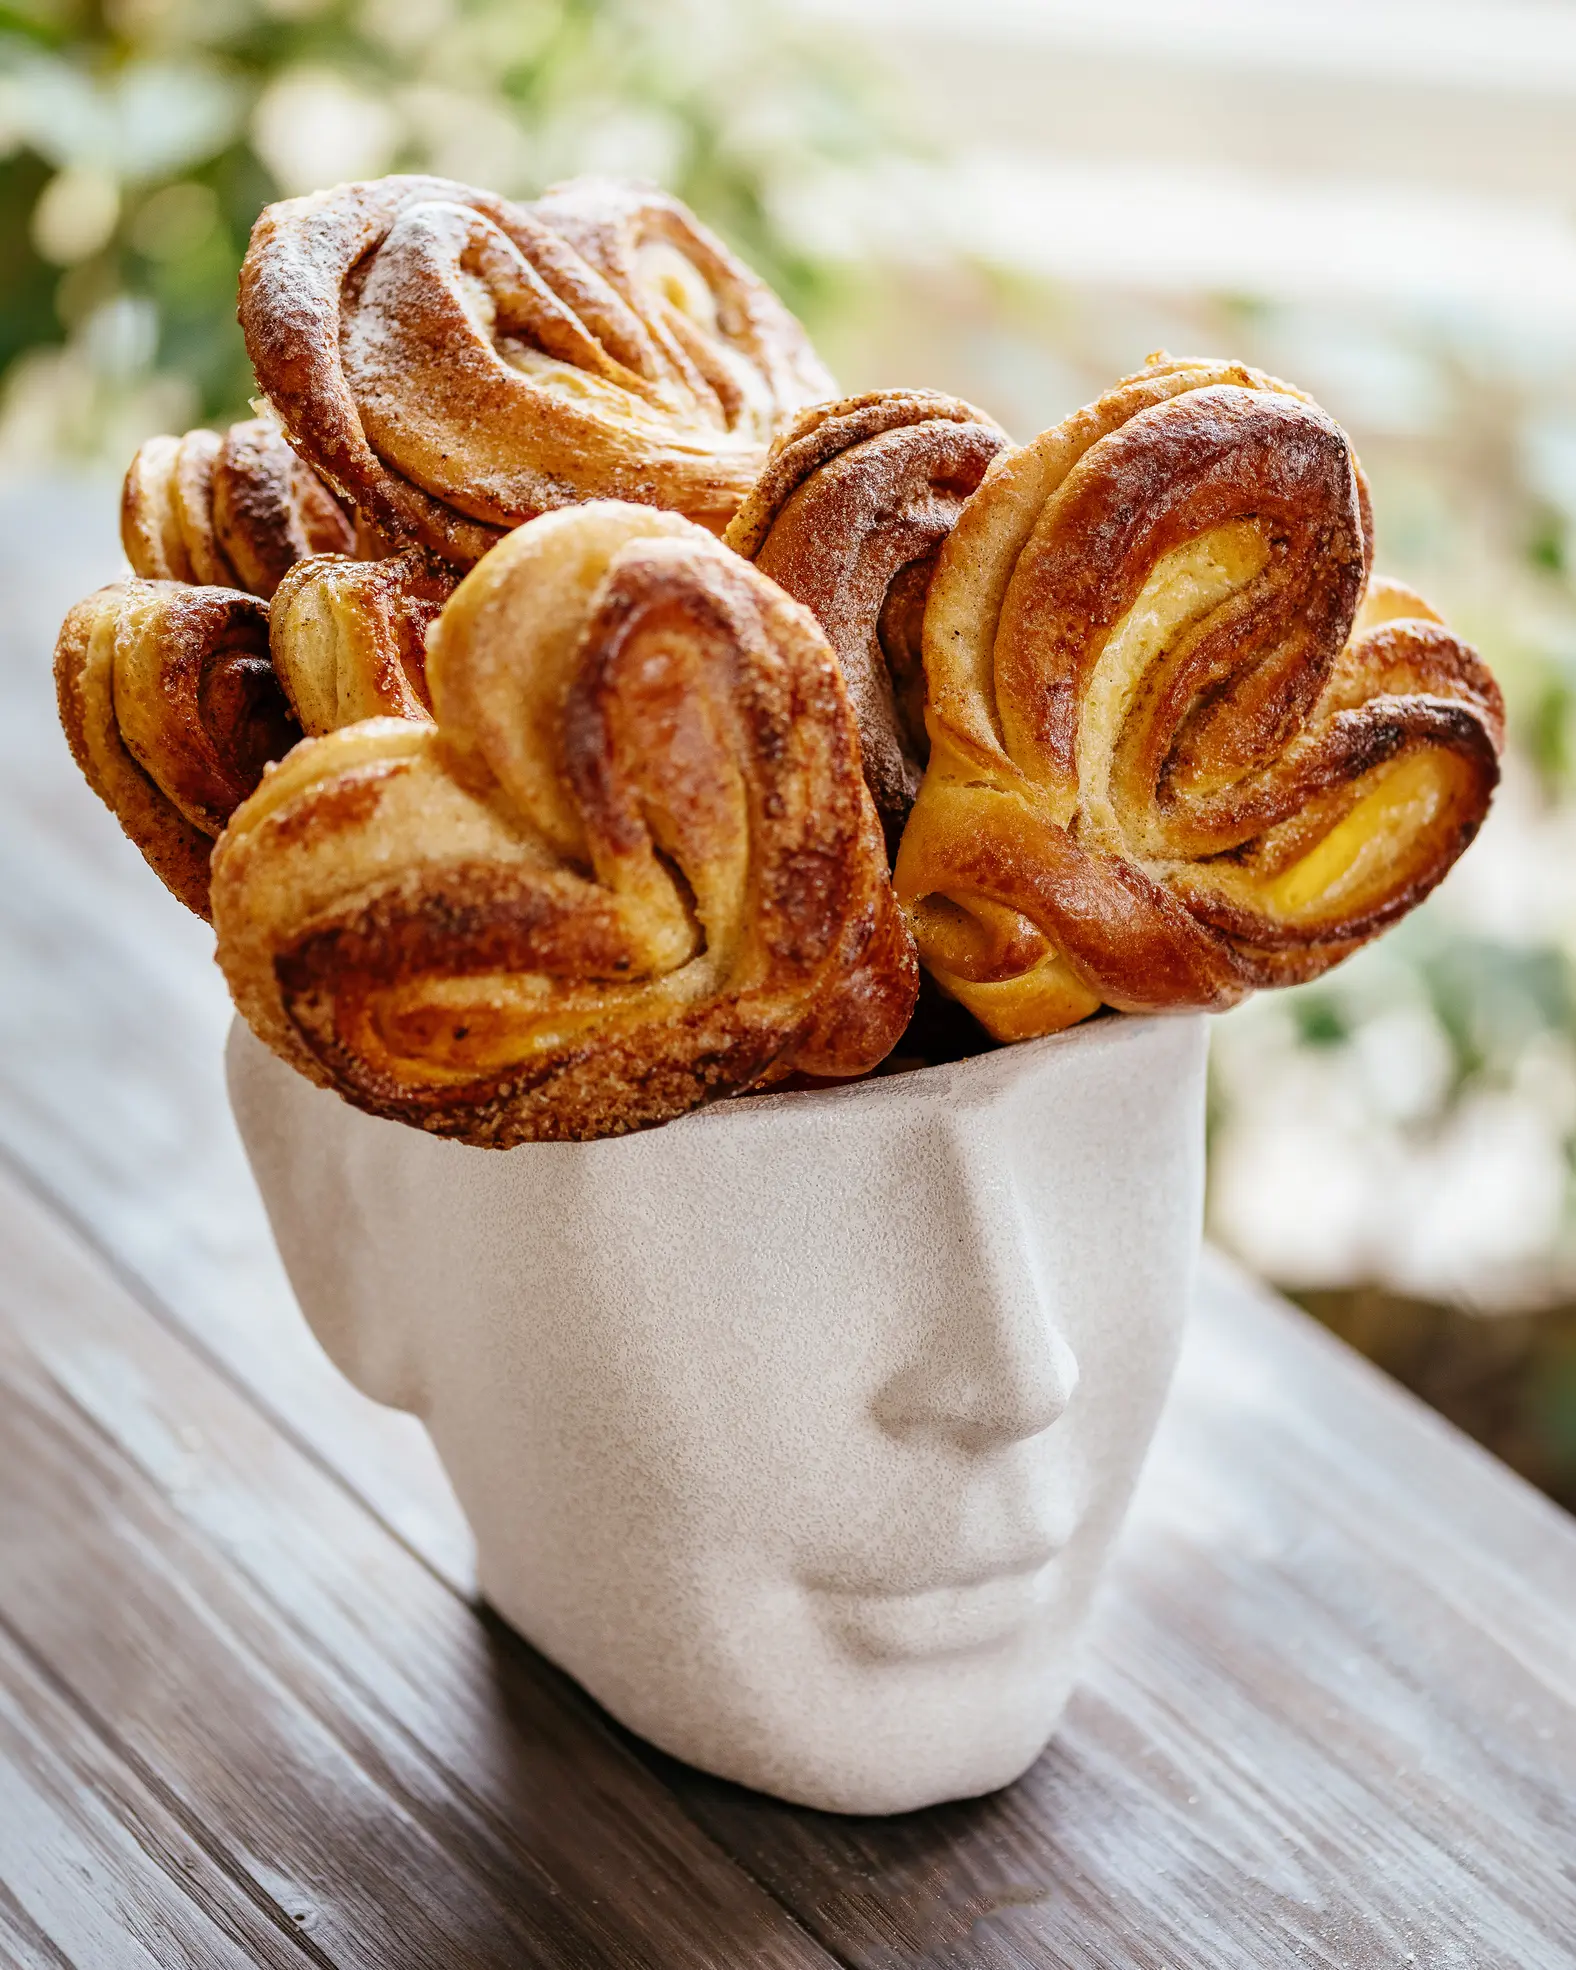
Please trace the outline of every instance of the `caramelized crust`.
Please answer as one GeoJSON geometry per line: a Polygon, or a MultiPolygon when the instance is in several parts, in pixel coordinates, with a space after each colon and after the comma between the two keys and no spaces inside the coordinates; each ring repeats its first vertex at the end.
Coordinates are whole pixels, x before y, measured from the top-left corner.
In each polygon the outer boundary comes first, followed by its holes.
{"type": "Polygon", "coordinates": [[[208,872],[212,842],[236,806],[258,785],[266,762],[281,757],[300,734],[268,661],[267,612],[257,599],[231,590],[133,579],[105,586],[69,612],[56,645],[55,670],[60,716],[74,756],[85,777],[172,893],[200,916],[208,917],[208,872]]]}
{"type": "Polygon", "coordinates": [[[426,635],[459,577],[415,548],[386,559],[366,562],[328,555],[299,563],[281,582],[270,609],[270,642],[275,669],[304,732],[316,736],[365,718],[388,716],[428,721],[432,715],[426,677],[426,635]]]}
{"type": "Polygon", "coordinates": [[[457,565],[473,564],[504,532],[538,513],[605,495],[675,509],[720,532],[754,479],[776,427],[802,403],[829,394],[830,382],[782,303],[677,202],[659,193],[596,181],[565,185],[527,207],[442,179],[395,176],[272,205],[259,217],[241,274],[240,317],[257,377],[296,447],[388,542],[416,542],[457,565]]]}
{"type": "Polygon", "coordinates": [[[349,552],[354,543],[353,525],[318,477],[295,456],[272,418],[256,418],[232,425],[222,436],[207,430],[150,439],[139,449],[124,480],[120,535],[133,571],[144,578],[242,589],[267,600],[289,568],[310,554],[349,552]]]}
{"type": "Polygon", "coordinates": [[[810,615],[695,525],[639,506],[598,501],[541,518],[510,535],[460,584],[432,634],[427,674],[437,725],[374,719],[301,744],[235,814],[214,855],[214,909],[219,959],[243,1017],[282,1058],[367,1111],[491,1146],[626,1133],[792,1070],[846,1076],[876,1065],[904,1030],[918,987],[912,946],[890,889],[878,826],[859,772],[857,732],[833,655],[810,615]]]}
{"type": "Polygon", "coordinates": [[[936,554],[993,459],[1010,441],[987,415],[956,399],[925,391],[887,391],[811,406],[797,416],[774,443],[764,470],[723,538],[817,615],[839,658],[859,725],[865,777],[894,849],[918,789],[928,753],[919,631],[936,554]]]}
{"type": "Polygon", "coordinates": [[[268,600],[295,564],[313,555],[350,552],[354,544],[354,525],[322,481],[291,449],[273,418],[257,418],[232,425],[226,433],[214,474],[213,526],[240,586],[268,600]]]}
{"type": "Polygon", "coordinates": [[[122,544],[135,573],[148,579],[234,586],[233,572],[225,563],[212,526],[212,478],[220,440],[212,431],[196,430],[181,438],[161,436],[150,439],[136,453],[123,484],[121,527],[122,544]]]}
{"type": "Polygon", "coordinates": [[[923,626],[932,756],[899,850],[894,879],[927,969],[1001,1040],[1055,1031],[1106,1004],[1128,1010],[1225,1007],[1255,987],[1313,978],[1411,908],[1442,878],[1482,824],[1496,781],[1503,735],[1500,693],[1480,660],[1399,584],[1377,584],[1361,617],[1371,535],[1361,476],[1344,433],[1304,397],[1240,365],[1159,360],[1062,425],[998,459],[941,551],[923,626]]]}

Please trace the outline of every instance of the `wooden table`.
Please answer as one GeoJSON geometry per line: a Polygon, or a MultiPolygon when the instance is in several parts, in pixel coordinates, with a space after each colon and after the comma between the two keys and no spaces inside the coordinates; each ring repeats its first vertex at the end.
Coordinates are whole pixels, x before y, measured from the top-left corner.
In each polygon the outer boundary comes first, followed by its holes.
{"type": "Polygon", "coordinates": [[[4,721],[0,731],[0,1963],[36,1969],[207,1966],[1111,1966],[1259,1970],[1281,1965],[1570,1966],[1576,1963],[1576,1526],[1294,1311],[1210,1266],[1175,1395],[1100,1613],[1088,1673],[1057,1742],[1023,1783],[996,1797],[880,1823],[794,1811],[678,1767],[633,1740],[475,1603],[466,1530],[417,1425],[365,1402],[327,1367],[292,1306],[229,1121],[219,1071],[227,1007],[205,930],[168,899],[78,782],[54,727],[47,667],[54,626],[69,601],[115,571],[113,489],[57,485],[0,493],[4,721]]]}

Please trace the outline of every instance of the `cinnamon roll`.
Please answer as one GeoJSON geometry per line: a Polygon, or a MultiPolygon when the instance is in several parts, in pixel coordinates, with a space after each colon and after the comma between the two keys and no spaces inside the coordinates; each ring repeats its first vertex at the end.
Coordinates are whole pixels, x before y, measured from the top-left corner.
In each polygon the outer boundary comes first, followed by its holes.
{"type": "Polygon", "coordinates": [[[837,653],[859,725],[865,777],[894,850],[917,791],[928,754],[920,635],[929,585],[939,549],[991,462],[1010,440],[988,415],[959,400],[927,391],[885,391],[812,406],[799,413],[776,440],[762,474],[723,538],[816,614],[837,653]]]}
{"type": "Polygon", "coordinates": [[[159,436],[141,446],[124,480],[120,533],[133,572],[141,577],[241,589],[268,600],[289,568],[313,553],[349,553],[355,540],[352,523],[325,486],[292,451],[272,418],[255,418],[231,425],[223,435],[199,428],[180,438],[159,436]]]}
{"type": "Polygon", "coordinates": [[[1362,479],[1345,433],[1307,399],[1239,365],[1162,359],[1039,439],[999,460],[942,548],[923,627],[932,755],[897,858],[894,881],[931,974],[1002,1040],[1054,1031],[1106,1005],[1132,1010],[1227,1006],[1253,988],[1313,978],[1413,907],[1444,875],[1481,825],[1496,782],[1504,727],[1499,691],[1478,656],[1405,591],[1376,585],[1360,618],[1370,558],[1362,479]]]}
{"type": "Polygon", "coordinates": [[[395,177],[335,189],[268,207],[256,224],[241,275],[240,318],[258,379],[296,448],[387,541],[419,543],[457,565],[473,564],[504,532],[541,512],[600,495],[670,508],[720,532],[755,478],[776,427],[801,404],[829,394],[831,386],[798,324],[773,294],[676,201],[658,192],[589,180],[556,189],[530,207],[437,178],[395,177]]]}
{"type": "Polygon", "coordinates": [[[275,670],[304,732],[316,736],[367,717],[391,716],[426,721],[431,716],[426,674],[426,635],[459,577],[414,548],[388,558],[369,562],[334,556],[300,562],[281,582],[270,608],[270,643],[275,670]]]}
{"type": "Polygon", "coordinates": [[[301,735],[269,662],[267,609],[256,598],[227,589],[139,579],[109,584],[69,612],[56,645],[55,672],[61,720],[78,767],[166,886],[195,913],[207,918],[210,850],[233,810],[257,786],[267,762],[280,758],[301,735]]]}
{"type": "Polygon", "coordinates": [[[891,892],[878,825],[859,770],[857,733],[833,653],[809,614],[692,522],[634,505],[599,501],[543,517],[510,535],[460,584],[431,635],[427,675],[436,724],[373,719],[300,744],[234,815],[215,853],[213,898],[219,960],[246,1021],[283,1059],[364,1109],[481,1145],[607,1136],[658,1123],[708,1100],[799,1070],[830,1077],[867,1070],[888,1053],[911,1014],[918,983],[911,942],[891,892]]]}

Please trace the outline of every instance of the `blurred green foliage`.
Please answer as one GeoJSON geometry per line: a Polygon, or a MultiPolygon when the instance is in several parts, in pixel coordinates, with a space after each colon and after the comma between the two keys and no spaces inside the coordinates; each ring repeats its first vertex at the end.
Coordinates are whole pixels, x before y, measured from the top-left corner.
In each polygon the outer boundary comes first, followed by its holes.
{"type": "Polygon", "coordinates": [[[1285,997],[1299,1045],[1311,1048],[1336,1048],[1349,1044],[1366,1021],[1402,1002],[1417,1003],[1427,1012],[1448,1044],[1451,1072],[1443,1094],[1447,1102],[1471,1087],[1508,1085],[1527,1050],[1544,1037],[1576,1032],[1576,965],[1563,946],[1542,942],[1520,944],[1480,935],[1424,909],[1389,934],[1383,947],[1383,962],[1355,960],[1285,997]]]}
{"type": "Polygon", "coordinates": [[[774,216],[774,195],[809,160],[853,160],[878,140],[883,120],[857,63],[765,0],[479,0],[25,0],[0,7],[0,378],[12,377],[12,455],[109,454],[156,423],[220,419],[240,410],[253,387],[233,314],[236,271],[258,209],[271,199],[356,176],[423,168],[521,196],[577,171],[605,170],[659,180],[688,200],[807,314],[827,306],[835,277],[792,242],[774,216]]]}

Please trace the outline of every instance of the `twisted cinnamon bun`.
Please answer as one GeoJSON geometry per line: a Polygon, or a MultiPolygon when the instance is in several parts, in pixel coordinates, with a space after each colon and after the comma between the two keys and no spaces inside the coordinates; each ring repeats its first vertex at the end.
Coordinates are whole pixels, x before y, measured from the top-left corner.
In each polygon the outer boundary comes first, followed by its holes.
{"type": "Polygon", "coordinates": [[[275,670],[305,733],[319,735],[365,718],[387,716],[430,721],[430,697],[426,680],[426,633],[456,585],[457,575],[431,560],[419,549],[409,549],[384,560],[366,562],[324,556],[297,564],[280,584],[270,608],[270,644],[275,670]]]}
{"type": "Polygon", "coordinates": [[[303,734],[320,734],[367,717],[391,715],[431,723],[425,679],[425,632],[458,579],[413,549],[384,562],[360,564],[335,554],[301,562],[284,578],[271,607],[233,588],[139,579],[109,584],[69,612],[57,641],[55,668],[61,721],[82,772],[174,895],[207,918],[211,846],[237,805],[258,786],[266,764],[281,758],[303,734]]]}
{"type": "Polygon", "coordinates": [[[859,725],[865,777],[894,850],[919,786],[927,753],[920,630],[937,552],[992,460],[1010,441],[990,417],[962,401],[927,391],[885,391],[812,406],[800,412],[775,441],[763,471],[723,538],[817,615],[838,656],[859,725]]]}
{"type": "Polygon", "coordinates": [[[109,584],[70,611],[56,643],[55,672],[61,720],[74,756],[86,779],[172,893],[201,917],[209,916],[209,861],[213,842],[235,808],[259,783],[266,763],[281,757],[301,735],[269,662],[267,609],[257,599],[228,589],[140,579],[109,584]]]}
{"type": "Polygon", "coordinates": [[[1305,398],[1240,365],[1163,359],[993,467],[942,549],[923,625],[932,755],[897,858],[894,881],[928,970],[1000,1039],[1052,1032],[1105,1005],[1134,1010],[1226,1006],[1255,987],[1311,979],[1410,909],[1440,880],[1479,828],[1496,783],[1503,732],[1500,693],[1479,658],[1404,590],[1376,585],[1360,618],[1370,555],[1362,478],[1344,432],[1305,398]]]}
{"type": "Polygon", "coordinates": [[[859,767],[857,733],[834,657],[811,617],[698,526],[639,506],[598,501],[544,517],[510,535],[462,582],[437,623],[427,665],[436,725],[373,719],[301,744],[234,815],[215,854],[213,898],[219,960],[246,1021],[283,1059],[364,1109],[482,1145],[624,1133],[796,1069],[833,1077],[873,1067],[900,1035],[914,1003],[918,974],[859,767]]]}
{"type": "Polygon", "coordinates": [[[241,589],[268,600],[289,568],[308,555],[349,552],[354,544],[353,525],[323,483],[293,452],[272,419],[257,418],[231,425],[223,435],[199,428],[180,438],[162,436],[149,439],[135,455],[123,486],[121,529],[123,547],[135,573],[145,578],[241,589]]]}
{"type": "Polygon", "coordinates": [[[475,562],[507,530],[542,511],[606,495],[676,510],[720,532],[754,479],[777,425],[803,403],[829,394],[831,385],[793,316],[681,204],[657,192],[594,181],[563,186],[529,207],[437,178],[391,177],[272,205],[258,219],[241,275],[240,318],[258,379],[296,447],[388,542],[417,542],[459,566],[475,562]]]}

